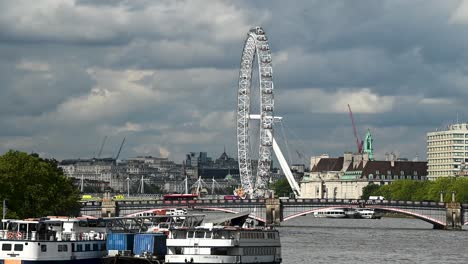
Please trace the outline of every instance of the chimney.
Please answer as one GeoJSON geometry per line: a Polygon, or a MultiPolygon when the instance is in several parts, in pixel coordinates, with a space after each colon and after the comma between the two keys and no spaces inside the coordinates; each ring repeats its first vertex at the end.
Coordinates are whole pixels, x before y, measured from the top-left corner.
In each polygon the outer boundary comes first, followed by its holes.
{"type": "Polygon", "coordinates": [[[362,160],[362,154],[358,153],[356,154],[354,154],[353,157],[353,168],[357,168],[362,160]]]}
{"type": "Polygon", "coordinates": [[[353,153],[351,152],[345,152],[343,158],[343,167],[341,171],[346,171],[349,166],[353,161],[353,153]]]}
{"type": "Polygon", "coordinates": [[[394,167],[395,163],[394,165],[396,158],[395,152],[394,154],[393,151],[390,155],[391,161],[390,159],[391,163],[391,167],[394,167]]]}
{"type": "Polygon", "coordinates": [[[364,153],[362,154],[363,160],[363,168],[364,168],[369,160],[369,153],[364,153]]]}

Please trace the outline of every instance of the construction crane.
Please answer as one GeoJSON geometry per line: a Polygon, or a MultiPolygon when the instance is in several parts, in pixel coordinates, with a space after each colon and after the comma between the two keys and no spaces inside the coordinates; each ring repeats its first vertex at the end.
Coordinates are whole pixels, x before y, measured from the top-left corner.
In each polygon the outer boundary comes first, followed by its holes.
{"type": "Polygon", "coordinates": [[[126,137],[124,137],[119,149],[117,155],[116,155],[115,159],[116,161],[119,157],[123,146],[126,139],[126,137]]]}
{"type": "Polygon", "coordinates": [[[362,153],[363,149],[363,142],[359,137],[357,133],[357,131],[353,115],[350,105],[348,104],[349,113],[352,124],[354,135],[356,142],[358,153],[362,153]]]}
{"type": "Polygon", "coordinates": [[[100,158],[101,154],[102,154],[103,148],[105,144],[107,137],[108,136],[105,136],[102,143],[100,147],[100,149],[98,153],[97,158],[100,158]]]}

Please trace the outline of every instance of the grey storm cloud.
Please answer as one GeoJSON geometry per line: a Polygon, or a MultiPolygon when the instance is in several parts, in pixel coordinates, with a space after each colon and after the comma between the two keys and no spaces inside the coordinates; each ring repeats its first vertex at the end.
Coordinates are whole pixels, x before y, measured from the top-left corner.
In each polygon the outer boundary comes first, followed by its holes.
{"type": "Polygon", "coordinates": [[[374,133],[377,155],[393,151],[409,157],[416,155],[425,157],[425,133],[456,121],[456,115],[462,121],[468,120],[465,103],[468,98],[468,26],[468,3],[464,1],[363,1],[296,1],[292,4],[284,1],[188,1],[108,0],[104,1],[72,0],[10,1],[0,0],[0,131],[0,153],[12,148],[35,152],[60,159],[92,156],[104,135],[110,136],[104,154],[112,156],[124,136],[128,138],[122,156],[148,155],[167,156],[179,162],[188,151],[207,151],[213,156],[218,156],[226,145],[230,155],[236,156],[235,114],[238,70],[243,43],[250,27],[261,24],[266,30],[273,54],[276,113],[284,117],[285,133],[291,148],[308,155],[327,153],[337,155],[355,148],[347,104],[352,106],[361,136],[368,128],[374,133]]]}

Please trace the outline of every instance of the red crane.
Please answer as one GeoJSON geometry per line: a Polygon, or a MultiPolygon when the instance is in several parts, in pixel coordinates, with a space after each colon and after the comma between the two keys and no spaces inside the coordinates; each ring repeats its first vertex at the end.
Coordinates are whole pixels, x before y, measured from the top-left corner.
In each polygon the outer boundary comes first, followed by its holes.
{"type": "Polygon", "coordinates": [[[353,115],[350,105],[348,104],[349,113],[352,123],[353,128],[354,136],[356,140],[357,150],[358,148],[358,153],[362,153],[363,147],[363,142],[358,136],[357,132],[353,115]]]}

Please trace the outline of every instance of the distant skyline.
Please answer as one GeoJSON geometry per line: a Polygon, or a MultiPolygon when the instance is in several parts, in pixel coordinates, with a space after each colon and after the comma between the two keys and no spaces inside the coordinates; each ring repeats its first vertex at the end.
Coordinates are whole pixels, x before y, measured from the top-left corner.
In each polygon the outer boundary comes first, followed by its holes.
{"type": "Polygon", "coordinates": [[[93,157],[98,150],[104,136],[109,136],[101,157],[115,156],[123,137],[128,137],[120,158],[144,155],[167,157],[178,162],[184,159],[186,153],[203,151],[216,158],[225,146],[229,155],[237,158],[235,118],[239,65],[244,39],[249,28],[259,25],[265,29],[273,52],[273,74],[275,85],[275,114],[283,117],[290,152],[293,157],[327,154],[338,156],[344,152],[357,150],[346,104],[351,104],[360,137],[370,128],[373,138],[376,159],[385,159],[385,153],[394,152],[411,160],[417,155],[421,160],[426,158],[426,133],[456,122],[468,122],[468,1],[413,0],[299,1],[234,1],[64,0],[12,1],[0,0],[0,153],[15,149],[60,159],[93,157]]]}

